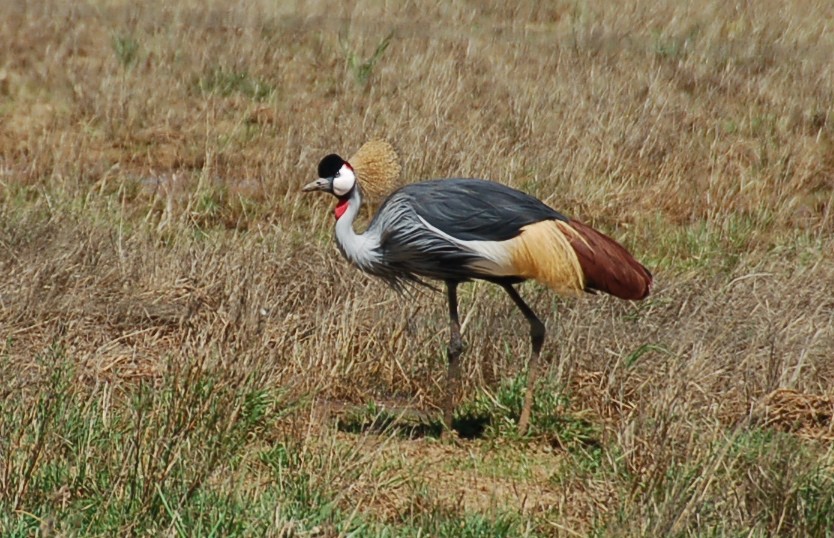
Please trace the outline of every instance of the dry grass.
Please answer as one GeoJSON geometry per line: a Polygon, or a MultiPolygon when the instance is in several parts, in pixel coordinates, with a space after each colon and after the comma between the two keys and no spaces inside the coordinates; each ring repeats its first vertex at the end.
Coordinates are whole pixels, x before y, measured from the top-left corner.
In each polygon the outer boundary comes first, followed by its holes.
{"type": "Polygon", "coordinates": [[[0,19],[0,401],[0,515],[6,535],[60,532],[70,535],[154,534],[295,535],[381,534],[478,535],[754,535],[831,533],[834,509],[831,435],[834,257],[834,40],[829,28],[834,12],[827,2],[725,4],[720,2],[549,3],[415,2],[203,3],[46,0],[10,3],[0,19]],[[350,154],[374,136],[391,140],[401,155],[404,179],[479,175],[520,187],[625,242],[656,274],[655,295],[634,305],[603,297],[563,300],[532,284],[522,287],[550,329],[535,436],[520,440],[511,435],[513,387],[499,382],[521,374],[528,354],[525,323],[498,289],[479,283],[463,291],[465,395],[471,407],[493,418],[485,439],[453,445],[374,431],[339,433],[334,408],[378,402],[431,414],[442,400],[446,327],[442,294],[424,293],[407,302],[345,264],[334,250],[328,199],[298,193],[326,153],[350,154]]]}

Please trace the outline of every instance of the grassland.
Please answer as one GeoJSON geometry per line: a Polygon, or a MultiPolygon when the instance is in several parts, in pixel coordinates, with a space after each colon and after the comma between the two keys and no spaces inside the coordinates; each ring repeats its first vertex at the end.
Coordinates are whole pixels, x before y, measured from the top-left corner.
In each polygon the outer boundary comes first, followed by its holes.
{"type": "Polygon", "coordinates": [[[0,34],[0,535],[9,536],[834,536],[834,320],[834,37],[830,2],[515,2],[246,2],[13,0],[4,4],[0,34]],[[514,435],[528,350],[525,322],[499,290],[477,283],[463,290],[464,383],[456,443],[437,438],[446,334],[444,296],[426,291],[407,301],[345,264],[333,248],[329,200],[299,194],[323,154],[349,154],[370,137],[389,138],[401,151],[405,181],[444,176],[484,176],[527,190],[560,210],[604,230],[628,245],[657,276],[654,296],[638,304],[603,297],[564,300],[531,283],[521,288],[550,328],[532,431],[525,439],[514,435]]]}

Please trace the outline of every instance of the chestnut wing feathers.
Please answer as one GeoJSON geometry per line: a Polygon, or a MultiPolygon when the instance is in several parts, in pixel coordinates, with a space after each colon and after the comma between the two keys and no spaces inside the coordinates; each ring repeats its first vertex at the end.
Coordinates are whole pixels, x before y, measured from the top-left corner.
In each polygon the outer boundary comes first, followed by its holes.
{"type": "Polygon", "coordinates": [[[634,300],[642,299],[650,294],[652,283],[652,276],[648,269],[640,263],[621,245],[611,238],[576,220],[570,220],[570,226],[578,236],[570,236],[570,243],[576,254],[584,274],[587,288],[602,291],[623,299],[634,300]]]}

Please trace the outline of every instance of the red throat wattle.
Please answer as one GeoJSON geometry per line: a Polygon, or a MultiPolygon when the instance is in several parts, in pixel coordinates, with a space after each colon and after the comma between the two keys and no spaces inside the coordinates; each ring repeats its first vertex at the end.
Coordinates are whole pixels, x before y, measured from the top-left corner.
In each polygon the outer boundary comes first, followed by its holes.
{"type": "Polygon", "coordinates": [[[340,200],[334,209],[334,216],[337,221],[343,214],[344,214],[348,207],[348,199],[340,200]]]}

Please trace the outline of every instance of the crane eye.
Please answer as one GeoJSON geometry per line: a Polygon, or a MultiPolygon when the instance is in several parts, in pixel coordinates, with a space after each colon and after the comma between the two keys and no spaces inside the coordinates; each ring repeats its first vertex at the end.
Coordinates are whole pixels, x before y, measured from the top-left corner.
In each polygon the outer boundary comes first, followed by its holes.
{"type": "Polygon", "coordinates": [[[339,177],[340,177],[341,173],[341,170],[339,170],[339,172],[338,170],[334,176],[334,178],[339,177]]]}

